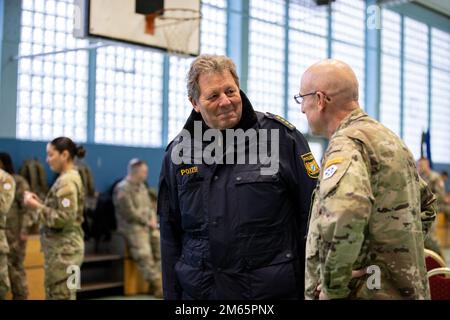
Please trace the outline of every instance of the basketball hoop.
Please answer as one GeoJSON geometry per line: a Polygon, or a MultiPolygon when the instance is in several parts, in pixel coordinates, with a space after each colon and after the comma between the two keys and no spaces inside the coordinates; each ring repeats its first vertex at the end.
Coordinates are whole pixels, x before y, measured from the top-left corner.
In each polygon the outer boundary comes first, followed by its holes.
{"type": "Polygon", "coordinates": [[[161,30],[161,36],[165,39],[167,51],[173,54],[189,54],[189,43],[194,31],[200,27],[201,15],[198,10],[177,8],[167,8],[156,12],[153,20],[155,30],[161,30]]]}

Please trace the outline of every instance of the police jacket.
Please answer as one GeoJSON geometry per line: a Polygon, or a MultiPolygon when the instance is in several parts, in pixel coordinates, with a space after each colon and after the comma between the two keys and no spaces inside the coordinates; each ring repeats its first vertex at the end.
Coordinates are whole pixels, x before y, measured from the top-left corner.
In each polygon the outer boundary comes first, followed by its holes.
{"type": "MultiPolygon", "coordinates": [[[[269,154],[278,160],[278,171],[263,174],[261,169],[268,166],[266,159],[258,159],[257,163],[236,164],[201,161],[189,161],[189,154],[181,164],[173,160],[174,150],[184,141],[179,134],[168,146],[162,166],[159,184],[158,212],[160,216],[163,286],[165,299],[294,299],[303,298],[304,278],[304,251],[307,223],[312,191],[315,187],[319,169],[302,134],[283,118],[267,113],[255,112],[245,94],[241,91],[243,108],[241,120],[235,129],[254,130],[259,134],[264,129],[269,131],[267,144],[254,139],[245,146],[245,155],[249,155],[252,144],[257,143],[260,149],[263,143],[268,145],[269,154]],[[271,143],[274,138],[279,145],[278,155],[271,143]],[[269,132],[278,132],[278,138],[269,132]]],[[[193,111],[185,124],[183,132],[194,135],[194,121],[202,121],[202,131],[208,129],[200,114],[193,111]]],[[[207,141],[200,144],[202,151],[212,142],[207,141]]]]}

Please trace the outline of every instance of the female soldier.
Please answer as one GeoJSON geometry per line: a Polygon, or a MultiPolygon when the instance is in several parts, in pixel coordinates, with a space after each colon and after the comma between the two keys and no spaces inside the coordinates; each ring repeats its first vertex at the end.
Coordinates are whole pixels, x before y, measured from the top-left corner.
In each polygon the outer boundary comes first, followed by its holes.
{"type": "Polygon", "coordinates": [[[23,201],[25,191],[29,191],[29,184],[22,176],[15,174],[13,164],[9,153],[0,153],[0,167],[14,177],[16,185],[15,194],[13,202],[6,219],[6,236],[9,248],[8,258],[8,271],[12,294],[14,300],[26,300],[28,296],[28,289],[26,276],[24,266],[24,262],[28,229],[33,220],[29,210],[25,209],[23,201]]]}
{"type": "Polygon", "coordinates": [[[82,146],[78,146],[70,139],[66,137],[59,137],[47,144],[47,162],[53,171],[60,174],[48,193],[43,204],[35,193],[25,193],[25,204],[30,208],[37,209],[41,220],[41,242],[45,259],[45,283],[47,299],[76,299],[76,289],[79,289],[79,274],[77,270],[82,264],[84,253],[84,236],[81,225],[83,220],[83,206],[84,192],[80,176],[73,163],[75,157],[82,158],[85,154],[85,150],[82,146]],[[71,276],[74,271],[76,278],[71,276]]]}

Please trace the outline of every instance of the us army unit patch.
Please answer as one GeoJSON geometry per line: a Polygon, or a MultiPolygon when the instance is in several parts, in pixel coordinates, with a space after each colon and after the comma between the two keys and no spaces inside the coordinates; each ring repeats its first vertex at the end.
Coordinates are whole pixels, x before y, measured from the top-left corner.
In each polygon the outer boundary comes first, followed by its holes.
{"type": "Polygon", "coordinates": [[[304,165],[307,171],[308,176],[312,178],[317,179],[319,175],[320,171],[319,167],[314,158],[314,157],[310,151],[309,153],[308,153],[301,155],[304,165]]]}
{"type": "Polygon", "coordinates": [[[338,169],[337,165],[334,164],[330,166],[325,169],[324,174],[324,180],[328,179],[328,178],[332,177],[337,170],[338,169]]]}
{"type": "Polygon", "coordinates": [[[64,208],[65,208],[69,207],[71,202],[70,201],[69,199],[65,198],[64,198],[61,203],[64,208]]]}

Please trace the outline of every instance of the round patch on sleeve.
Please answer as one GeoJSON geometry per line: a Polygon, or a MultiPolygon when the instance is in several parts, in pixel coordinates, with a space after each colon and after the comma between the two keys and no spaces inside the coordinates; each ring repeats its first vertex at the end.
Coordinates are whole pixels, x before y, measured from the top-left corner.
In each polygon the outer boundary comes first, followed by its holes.
{"type": "Polygon", "coordinates": [[[324,174],[324,180],[325,180],[333,176],[336,171],[337,171],[338,167],[336,165],[333,165],[329,166],[329,167],[325,169],[324,174]]]}
{"type": "Polygon", "coordinates": [[[71,203],[69,199],[65,198],[64,198],[61,203],[63,204],[61,205],[65,208],[69,207],[71,203]]]}
{"type": "Polygon", "coordinates": [[[3,189],[6,190],[11,190],[12,186],[10,183],[6,183],[3,185],[3,189]]]}

